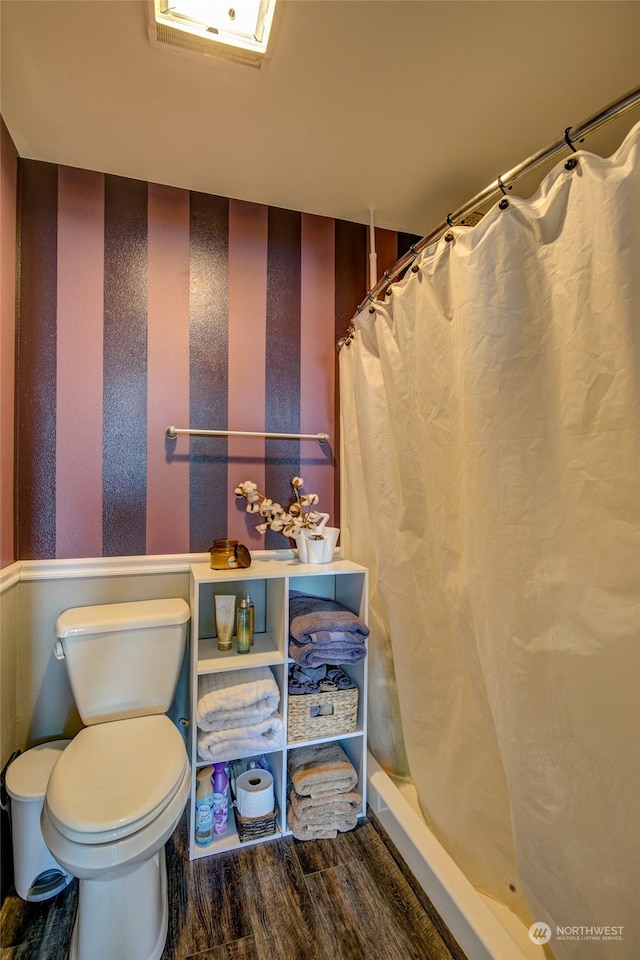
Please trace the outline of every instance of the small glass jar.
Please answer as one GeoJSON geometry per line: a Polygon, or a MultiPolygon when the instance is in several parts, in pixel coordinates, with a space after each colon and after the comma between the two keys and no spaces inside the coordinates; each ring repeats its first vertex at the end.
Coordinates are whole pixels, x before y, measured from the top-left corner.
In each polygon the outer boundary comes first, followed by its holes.
{"type": "Polygon", "coordinates": [[[251,557],[247,547],[241,544],[236,540],[224,539],[214,540],[213,545],[209,548],[210,556],[210,565],[212,569],[222,570],[226,569],[245,568],[249,567],[251,563],[251,557]]]}

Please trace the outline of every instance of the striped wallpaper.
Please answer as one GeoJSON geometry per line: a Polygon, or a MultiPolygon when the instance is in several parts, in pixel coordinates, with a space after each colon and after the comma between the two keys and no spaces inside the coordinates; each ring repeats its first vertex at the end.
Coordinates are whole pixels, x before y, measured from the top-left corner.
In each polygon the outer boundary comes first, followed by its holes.
{"type": "Polygon", "coordinates": [[[16,307],[15,303],[16,247],[17,152],[5,123],[0,115],[0,438],[0,569],[11,564],[15,558],[14,515],[15,490],[14,475],[14,436],[16,307]]]}
{"type": "MultiPolygon", "coordinates": [[[[260,538],[232,489],[248,478],[272,498],[287,501],[293,475],[303,475],[306,489],[320,494],[320,508],[338,518],[336,344],[367,289],[367,229],[362,225],[35,161],[19,160],[19,277],[17,370],[16,549],[18,559],[140,555],[207,551],[214,538],[232,536],[254,549],[289,545],[279,533],[260,538]],[[235,438],[166,440],[164,431],[169,426],[257,431],[330,433],[331,444],[235,438]]],[[[390,265],[415,237],[376,230],[378,247],[390,265]]]]}

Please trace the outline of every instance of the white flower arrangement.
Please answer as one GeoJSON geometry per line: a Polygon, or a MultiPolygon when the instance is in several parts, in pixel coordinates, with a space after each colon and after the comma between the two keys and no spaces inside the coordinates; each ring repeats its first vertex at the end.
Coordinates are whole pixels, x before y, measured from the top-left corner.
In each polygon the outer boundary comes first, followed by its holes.
{"type": "Polygon", "coordinates": [[[297,537],[304,529],[313,531],[324,515],[310,509],[320,501],[318,495],[313,493],[303,494],[302,489],[304,482],[302,477],[293,477],[290,482],[296,499],[286,509],[280,504],[271,500],[257,490],[257,485],[251,481],[245,481],[235,488],[235,497],[244,497],[247,501],[246,512],[259,514],[263,519],[255,528],[262,535],[269,529],[293,538],[297,537]]]}

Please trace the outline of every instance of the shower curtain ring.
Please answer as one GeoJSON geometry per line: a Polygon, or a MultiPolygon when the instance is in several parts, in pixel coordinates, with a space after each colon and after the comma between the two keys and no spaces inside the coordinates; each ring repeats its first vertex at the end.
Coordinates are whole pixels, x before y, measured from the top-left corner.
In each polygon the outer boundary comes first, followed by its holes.
{"type": "MultiPolygon", "coordinates": [[[[507,189],[506,189],[500,176],[497,179],[497,183],[499,188],[504,196],[508,195],[507,194],[507,189]]],[[[510,185],[508,189],[511,189],[510,185]]]]}
{"type": "Polygon", "coordinates": [[[446,219],[447,224],[451,227],[455,225],[453,220],[451,218],[451,214],[447,214],[446,219]]]}
{"type": "Polygon", "coordinates": [[[567,145],[574,153],[578,150],[573,146],[573,142],[569,136],[569,131],[573,128],[567,127],[564,132],[564,138],[567,145]]]}

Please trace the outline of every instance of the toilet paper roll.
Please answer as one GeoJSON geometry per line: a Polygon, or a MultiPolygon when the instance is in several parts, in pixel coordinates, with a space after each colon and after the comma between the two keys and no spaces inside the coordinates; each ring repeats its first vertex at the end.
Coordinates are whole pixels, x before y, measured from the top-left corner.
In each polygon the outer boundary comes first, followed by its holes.
{"type": "Polygon", "coordinates": [[[238,812],[241,816],[248,818],[257,818],[272,813],[274,809],[274,793],[273,778],[270,772],[260,769],[251,769],[241,774],[236,780],[236,804],[238,812]]]}

